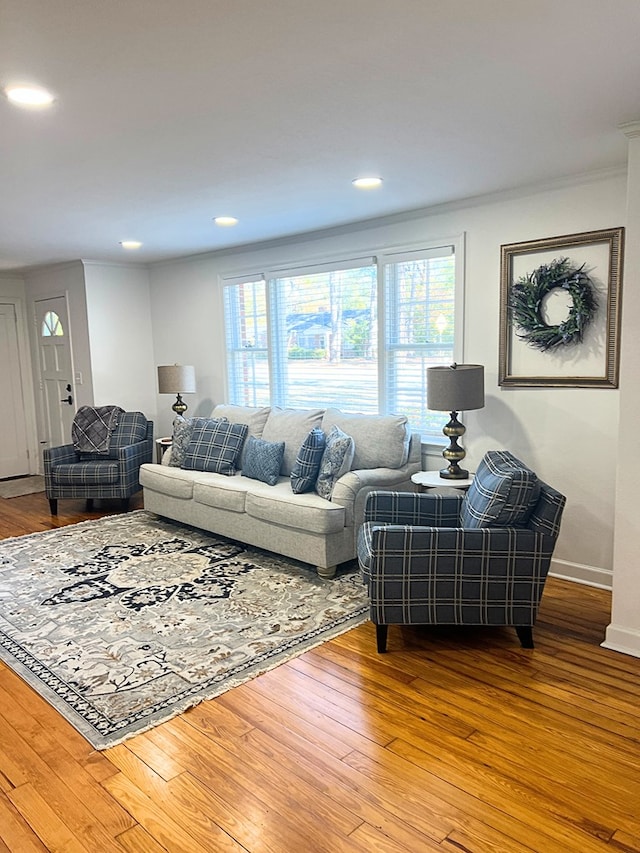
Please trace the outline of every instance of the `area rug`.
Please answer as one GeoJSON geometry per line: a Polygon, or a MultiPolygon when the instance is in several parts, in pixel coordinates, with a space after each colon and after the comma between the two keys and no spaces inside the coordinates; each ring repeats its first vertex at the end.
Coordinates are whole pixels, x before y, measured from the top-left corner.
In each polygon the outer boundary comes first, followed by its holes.
{"type": "Polygon", "coordinates": [[[355,626],[368,618],[366,593],[354,563],[330,581],[320,580],[312,567],[165,520],[143,510],[0,541],[0,658],[51,704],[97,749],[104,749],[172,717],[204,699],[211,698],[355,626]]]}
{"type": "Polygon", "coordinates": [[[0,498],[7,499],[40,492],[44,491],[45,487],[45,480],[43,476],[39,475],[34,475],[0,481],[0,498]]]}

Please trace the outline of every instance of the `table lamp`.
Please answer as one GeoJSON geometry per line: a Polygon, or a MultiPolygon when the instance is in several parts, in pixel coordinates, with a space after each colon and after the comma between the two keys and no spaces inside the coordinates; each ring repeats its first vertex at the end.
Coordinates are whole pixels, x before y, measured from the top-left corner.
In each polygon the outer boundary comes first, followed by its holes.
{"type": "Polygon", "coordinates": [[[189,406],[182,400],[181,394],[186,393],[195,393],[196,389],[195,376],[195,370],[193,366],[189,365],[175,365],[158,366],[157,370],[158,374],[158,389],[161,394],[168,393],[177,394],[177,398],[172,407],[173,411],[182,417],[189,406]]]}
{"type": "Polygon", "coordinates": [[[484,404],[484,368],[481,364],[453,364],[449,366],[435,366],[427,369],[427,405],[430,410],[450,412],[450,420],[443,428],[444,435],[450,439],[450,444],[443,452],[443,456],[449,465],[440,471],[440,478],[451,480],[468,479],[469,471],[460,468],[459,463],[465,458],[465,450],[458,445],[458,439],[465,434],[466,428],[457,418],[458,412],[482,408],[484,404]]]}

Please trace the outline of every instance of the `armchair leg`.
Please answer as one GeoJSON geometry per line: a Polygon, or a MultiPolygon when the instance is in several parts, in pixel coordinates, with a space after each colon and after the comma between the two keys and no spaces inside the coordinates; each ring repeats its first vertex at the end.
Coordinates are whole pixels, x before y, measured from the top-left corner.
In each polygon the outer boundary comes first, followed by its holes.
{"type": "Polygon", "coordinates": [[[93,509],[93,498],[87,498],[86,503],[86,511],[90,513],[93,509]]]}
{"type": "Polygon", "coordinates": [[[126,498],[121,499],[121,507],[124,512],[128,511],[129,507],[130,500],[128,497],[126,498]]]}
{"type": "Polygon", "coordinates": [[[50,513],[53,515],[57,515],[57,499],[49,499],[50,513]]]}
{"type": "Polygon", "coordinates": [[[384,625],[378,624],[376,627],[376,632],[377,652],[381,654],[386,652],[388,629],[388,625],[384,625]]]}
{"type": "Polygon", "coordinates": [[[532,626],[515,626],[516,631],[522,647],[526,649],[534,649],[532,626]]]}

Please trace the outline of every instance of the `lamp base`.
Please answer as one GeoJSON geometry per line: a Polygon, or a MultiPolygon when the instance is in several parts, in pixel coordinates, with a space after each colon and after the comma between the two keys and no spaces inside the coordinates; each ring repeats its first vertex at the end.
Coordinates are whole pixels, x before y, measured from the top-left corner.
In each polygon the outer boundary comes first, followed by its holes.
{"type": "Polygon", "coordinates": [[[172,409],[177,415],[184,416],[184,413],[188,408],[187,404],[182,400],[180,393],[178,393],[176,402],[173,404],[172,409]]]}
{"type": "Polygon", "coordinates": [[[466,454],[466,450],[458,445],[458,439],[463,436],[466,431],[465,426],[457,419],[457,412],[450,412],[450,420],[443,428],[443,433],[450,441],[449,446],[443,450],[443,457],[449,463],[448,467],[440,470],[440,477],[449,480],[459,480],[468,479],[469,475],[468,471],[460,468],[458,463],[462,461],[466,454]]]}

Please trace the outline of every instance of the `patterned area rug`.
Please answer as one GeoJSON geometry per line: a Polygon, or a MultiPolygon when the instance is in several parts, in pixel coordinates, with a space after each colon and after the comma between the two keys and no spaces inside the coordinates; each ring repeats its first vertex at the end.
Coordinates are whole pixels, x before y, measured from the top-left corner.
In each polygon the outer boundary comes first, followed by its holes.
{"type": "Polygon", "coordinates": [[[367,620],[366,592],[354,563],[330,581],[321,581],[308,566],[161,519],[143,510],[0,541],[0,657],[73,724],[99,750],[163,722],[206,698],[213,697],[367,620]]]}

